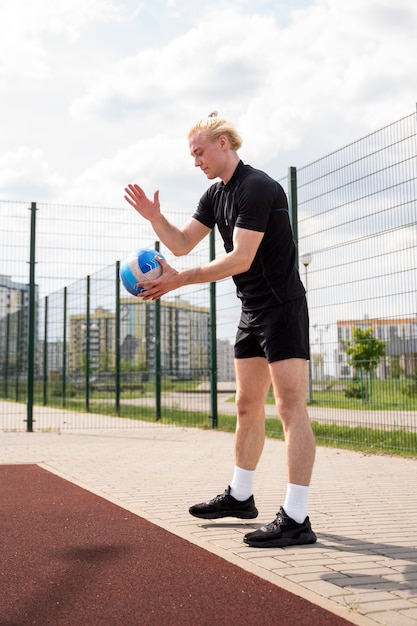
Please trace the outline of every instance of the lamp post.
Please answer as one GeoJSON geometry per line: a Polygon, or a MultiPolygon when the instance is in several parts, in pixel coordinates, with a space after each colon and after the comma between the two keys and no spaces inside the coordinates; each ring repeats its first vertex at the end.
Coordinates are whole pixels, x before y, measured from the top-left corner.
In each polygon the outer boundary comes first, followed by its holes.
{"type": "MultiPolygon", "coordinates": [[[[307,303],[308,301],[308,266],[312,260],[312,256],[310,253],[306,253],[301,256],[301,261],[305,268],[305,287],[307,296],[307,303]]],[[[311,353],[310,358],[308,362],[308,402],[311,403],[313,399],[312,380],[312,368],[311,353]]],[[[309,349],[310,347],[310,340],[309,342],[309,349]]]]}

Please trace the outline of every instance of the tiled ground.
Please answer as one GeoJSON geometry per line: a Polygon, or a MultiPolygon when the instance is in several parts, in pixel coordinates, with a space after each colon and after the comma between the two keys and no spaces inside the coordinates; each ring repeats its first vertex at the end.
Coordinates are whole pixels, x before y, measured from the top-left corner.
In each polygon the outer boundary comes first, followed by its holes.
{"type": "MultiPolygon", "coordinates": [[[[37,463],[66,478],[233,562],[361,625],[417,626],[417,460],[318,448],[309,504],[309,514],[319,542],[311,546],[260,550],[247,547],[241,541],[245,532],[273,519],[285,495],[285,464],[283,442],[267,440],[255,482],[255,497],[260,516],[250,523],[231,519],[211,521],[197,520],[188,514],[189,505],[209,498],[223,491],[230,481],[233,467],[233,436],[225,433],[145,424],[137,429],[125,428],[121,419],[121,428],[108,430],[69,430],[61,434],[51,431],[29,433],[0,431],[0,463],[37,463]]],[[[37,409],[37,427],[41,422],[41,409],[37,409]]],[[[78,413],[72,417],[79,423],[81,418],[78,413]]]]}

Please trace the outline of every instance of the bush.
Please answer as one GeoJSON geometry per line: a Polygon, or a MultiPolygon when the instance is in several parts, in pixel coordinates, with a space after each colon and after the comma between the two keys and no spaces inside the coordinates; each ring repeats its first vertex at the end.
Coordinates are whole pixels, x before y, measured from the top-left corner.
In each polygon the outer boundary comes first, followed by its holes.
{"type": "Polygon", "coordinates": [[[345,391],[345,397],[350,398],[356,398],[361,399],[363,394],[362,393],[362,389],[360,383],[357,381],[353,381],[348,384],[348,385],[345,391]]]}
{"type": "Polygon", "coordinates": [[[401,388],[401,393],[407,396],[408,397],[416,397],[417,395],[417,381],[415,381],[405,385],[401,388]]]}
{"type": "Polygon", "coordinates": [[[402,387],[401,392],[408,397],[416,397],[417,395],[417,366],[414,370],[412,381],[402,387]]]}

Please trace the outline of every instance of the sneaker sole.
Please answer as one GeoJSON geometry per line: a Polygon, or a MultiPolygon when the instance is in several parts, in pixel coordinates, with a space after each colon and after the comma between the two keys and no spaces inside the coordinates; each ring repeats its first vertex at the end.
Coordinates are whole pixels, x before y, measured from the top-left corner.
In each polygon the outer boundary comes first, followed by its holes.
{"type": "Polygon", "coordinates": [[[273,547],[277,547],[282,548],[294,545],[303,545],[312,544],[316,542],[318,537],[313,533],[305,533],[294,539],[290,538],[285,538],[273,539],[262,541],[251,540],[244,537],[243,541],[247,545],[253,547],[266,548],[273,547]]]}
{"type": "Polygon", "coordinates": [[[255,519],[258,515],[258,509],[253,510],[248,512],[242,511],[221,511],[210,513],[203,513],[193,512],[189,511],[191,515],[197,518],[202,519],[218,519],[226,517],[232,517],[240,519],[255,519]]]}

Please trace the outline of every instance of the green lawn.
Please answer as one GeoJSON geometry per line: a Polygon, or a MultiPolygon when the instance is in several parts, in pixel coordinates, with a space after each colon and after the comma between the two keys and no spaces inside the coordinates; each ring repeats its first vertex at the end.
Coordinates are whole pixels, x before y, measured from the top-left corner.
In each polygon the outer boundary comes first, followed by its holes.
{"type": "MultiPolygon", "coordinates": [[[[417,394],[413,395],[408,395],[404,392],[410,388],[412,382],[403,380],[378,380],[373,383],[367,400],[364,389],[363,398],[346,397],[346,390],[350,387],[350,383],[344,382],[326,383],[325,385],[313,385],[313,399],[309,404],[320,407],[359,410],[393,410],[412,411],[417,410],[417,394]]],[[[268,396],[268,403],[274,403],[273,395],[268,396]]],[[[360,386],[355,387],[360,390],[360,386]]]]}
{"type": "MultiPolygon", "coordinates": [[[[410,457],[417,457],[417,433],[399,429],[391,431],[361,427],[353,427],[330,424],[320,424],[312,421],[312,426],[318,445],[360,451],[367,453],[380,453],[410,457]]],[[[183,427],[210,429],[212,425],[209,417],[206,413],[173,409],[162,407],[162,415],[158,423],[183,427]]],[[[122,404],[120,408],[120,417],[147,422],[156,422],[155,409],[151,407],[135,406],[122,404]]],[[[266,436],[282,440],[284,436],[280,420],[273,418],[266,418],[266,436]]],[[[232,415],[218,414],[218,430],[226,432],[235,432],[236,417],[232,415]]],[[[117,419],[113,404],[97,403],[92,406],[92,412],[97,413],[112,415],[117,419]]],[[[67,409],[80,410],[80,403],[69,401],[67,409]]]]}
{"type": "MultiPolygon", "coordinates": [[[[402,429],[390,430],[312,423],[318,445],[346,448],[367,452],[392,454],[417,457],[417,433],[402,429]]],[[[325,389],[314,385],[312,406],[341,409],[376,411],[391,410],[417,411],[417,395],[407,395],[402,391],[412,386],[412,381],[398,380],[378,380],[373,383],[372,393],[368,400],[359,398],[347,398],[345,391],[347,385],[346,381],[331,384],[325,389]]],[[[122,403],[124,399],[147,396],[154,397],[155,389],[150,382],[138,388],[127,390],[121,396],[120,416],[136,420],[156,422],[155,407],[136,406],[122,403]]],[[[211,428],[212,424],[206,412],[180,410],[180,406],[172,409],[163,406],[160,423],[176,425],[186,427],[211,428]]],[[[82,390],[69,384],[64,404],[61,394],[61,386],[56,384],[48,386],[48,406],[85,412],[85,398],[82,390]]],[[[115,416],[115,421],[119,417],[115,410],[114,389],[90,391],[90,412],[115,416]]],[[[281,421],[269,417],[266,421],[266,433],[268,437],[283,439],[281,421]]],[[[235,428],[235,416],[220,414],[218,418],[218,430],[233,432],[235,428]]],[[[8,394],[7,399],[25,403],[25,388],[23,384],[17,398],[8,394]]],[[[35,389],[35,404],[42,405],[41,386],[38,382],[35,389]]],[[[195,389],[195,384],[187,382],[180,385],[183,392],[195,389]]],[[[169,389],[162,385],[162,392],[178,390],[175,384],[170,383],[169,389]]],[[[271,394],[267,401],[272,404],[274,400],[271,394]]]]}

